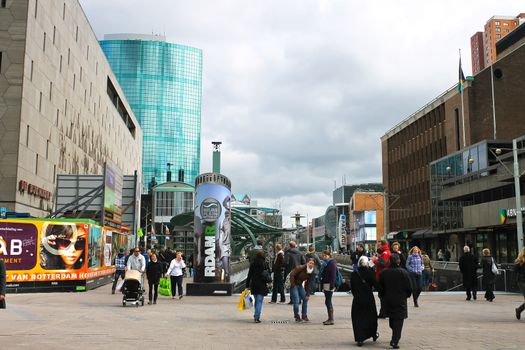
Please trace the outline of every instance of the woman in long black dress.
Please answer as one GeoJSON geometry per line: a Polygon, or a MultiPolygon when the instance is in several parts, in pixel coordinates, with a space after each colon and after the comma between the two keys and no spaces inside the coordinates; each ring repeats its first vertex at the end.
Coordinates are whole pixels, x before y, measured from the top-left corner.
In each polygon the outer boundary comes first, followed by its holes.
{"type": "Polygon", "coordinates": [[[366,339],[371,338],[375,341],[378,337],[377,329],[378,325],[377,320],[377,313],[376,304],[372,288],[377,286],[374,271],[368,267],[368,259],[365,255],[359,258],[357,271],[352,273],[350,281],[353,298],[351,314],[355,341],[356,341],[358,346],[362,346],[366,339]]]}

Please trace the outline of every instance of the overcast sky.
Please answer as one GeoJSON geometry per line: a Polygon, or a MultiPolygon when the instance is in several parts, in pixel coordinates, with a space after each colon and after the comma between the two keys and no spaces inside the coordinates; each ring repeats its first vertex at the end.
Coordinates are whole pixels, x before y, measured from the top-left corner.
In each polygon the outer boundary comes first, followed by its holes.
{"type": "MultiPolygon", "coordinates": [[[[310,219],[322,215],[331,203],[335,180],[340,187],[344,176],[347,184],[382,181],[380,139],[388,130],[457,82],[459,52],[461,48],[464,74],[471,75],[470,38],[493,15],[515,16],[525,10],[524,2],[512,0],[356,1],[330,0],[207,0],[151,0],[147,2],[135,0],[80,0],[91,24],[100,40],[106,33],[126,33],[165,34],[169,42],[197,47],[203,50],[203,66],[201,172],[211,171],[211,141],[222,140],[222,172],[232,180],[233,193],[247,193],[261,205],[281,207],[285,218],[298,211],[310,219]]],[[[286,219],[285,224],[289,226],[292,219],[286,219]]]]}

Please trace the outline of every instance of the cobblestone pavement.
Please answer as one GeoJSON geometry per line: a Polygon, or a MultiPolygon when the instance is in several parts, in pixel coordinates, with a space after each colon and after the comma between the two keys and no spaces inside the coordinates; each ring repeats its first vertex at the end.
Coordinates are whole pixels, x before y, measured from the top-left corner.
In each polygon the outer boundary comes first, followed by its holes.
{"type": "MultiPolygon", "coordinates": [[[[268,304],[269,298],[265,298],[261,324],[253,324],[252,310],[238,311],[236,307],[239,296],[227,297],[185,297],[181,300],[161,297],[157,305],[134,306],[122,307],[120,295],[111,295],[109,285],[84,293],[30,294],[8,295],[8,309],[0,311],[0,349],[152,349],[164,348],[172,349],[345,349],[357,347],[354,342],[350,314],[352,297],[345,293],[336,293],[334,300],[336,324],[332,326],[324,326],[320,323],[326,319],[323,295],[319,293],[312,297],[309,304],[310,323],[297,324],[293,322],[291,306],[284,304],[268,304]]],[[[406,322],[400,344],[403,349],[525,349],[525,319],[519,322],[515,318],[514,309],[523,299],[520,295],[506,294],[497,294],[493,304],[482,300],[466,302],[463,293],[431,293],[421,295],[419,308],[414,308],[409,302],[409,318],[406,322]]],[[[376,349],[388,349],[391,332],[388,326],[388,320],[379,320],[380,337],[376,343],[367,340],[363,348],[376,349]]]]}

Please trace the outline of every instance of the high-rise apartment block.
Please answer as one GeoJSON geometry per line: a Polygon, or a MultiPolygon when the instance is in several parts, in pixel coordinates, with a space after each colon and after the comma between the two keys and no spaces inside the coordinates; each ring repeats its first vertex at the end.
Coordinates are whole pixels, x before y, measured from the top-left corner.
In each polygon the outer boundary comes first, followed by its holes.
{"type": "Polygon", "coordinates": [[[200,171],[200,139],[202,51],[196,48],[166,42],[165,37],[157,35],[125,34],[105,35],[100,44],[108,59],[118,80],[124,91],[134,113],[139,121],[143,131],[143,164],[144,194],[149,191],[148,185],[154,178],[157,183],[167,182],[167,173],[170,168],[177,173],[182,169],[184,173],[184,183],[193,184],[200,171]]]}
{"type": "Polygon", "coordinates": [[[111,160],[126,174],[140,173],[142,149],[142,131],[99,45],[96,37],[78,1],[7,0],[0,3],[0,207],[6,207],[10,211],[27,212],[36,217],[47,216],[53,211],[58,174],[103,175],[105,161],[111,160]]]}
{"type": "Polygon", "coordinates": [[[496,43],[525,21],[525,13],[521,13],[517,16],[494,16],[487,21],[484,28],[484,33],[478,32],[471,37],[472,74],[475,75],[485,68],[489,66],[496,61],[496,43]]]}

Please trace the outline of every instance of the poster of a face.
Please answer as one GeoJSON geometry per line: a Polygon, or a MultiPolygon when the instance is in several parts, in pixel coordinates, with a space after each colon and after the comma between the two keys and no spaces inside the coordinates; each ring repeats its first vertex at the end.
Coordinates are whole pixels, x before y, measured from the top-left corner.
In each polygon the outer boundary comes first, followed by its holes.
{"type": "Polygon", "coordinates": [[[40,264],[43,269],[50,270],[68,270],[79,269],[83,267],[85,263],[86,249],[86,241],[89,225],[85,224],[59,223],[45,223],[42,227],[41,237],[40,260],[40,264]]]}
{"type": "Polygon", "coordinates": [[[194,254],[195,270],[195,276],[194,280],[197,282],[205,281],[228,282],[230,277],[231,234],[230,211],[230,202],[231,192],[225,185],[214,183],[203,183],[198,186],[196,190],[196,206],[194,223],[195,239],[195,250],[194,254]]]}

